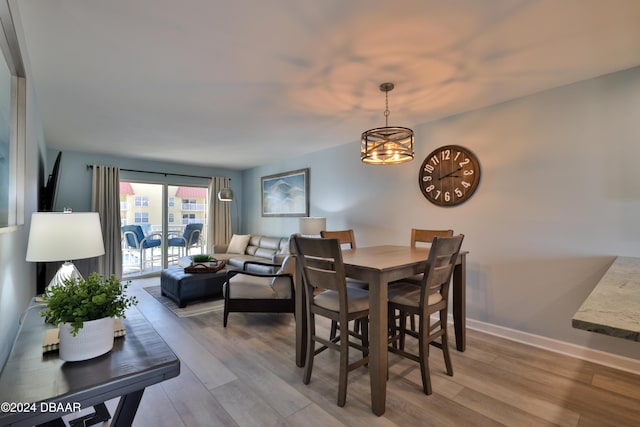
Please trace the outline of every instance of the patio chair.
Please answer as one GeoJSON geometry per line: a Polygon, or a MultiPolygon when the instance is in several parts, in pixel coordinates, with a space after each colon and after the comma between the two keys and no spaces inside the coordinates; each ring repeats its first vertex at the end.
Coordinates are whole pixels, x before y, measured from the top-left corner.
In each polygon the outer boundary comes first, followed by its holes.
{"type": "Polygon", "coordinates": [[[200,244],[200,240],[203,227],[203,223],[190,223],[192,224],[187,224],[183,232],[182,236],[169,236],[168,243],[168,248],[177,247],[179,248],[183,256],[188,255],[189,249],[200,244]]]}
{"type": "Polygon", "coordinates": [[[150,261],[146,261],[146,250],[151,249],[151,262],[153,263],[154,258],[153,249],[162,245],[161,234],[151,234],[146,237],[140,225],[126,225],[121,228],[123,235],[123,239],[127,249],[132,250],[137,250],[138,252],[140,263],[140,271],[144,271],[144,265],[150,261]],[[157,235],[160,238],[152,238],[157,235]]]}

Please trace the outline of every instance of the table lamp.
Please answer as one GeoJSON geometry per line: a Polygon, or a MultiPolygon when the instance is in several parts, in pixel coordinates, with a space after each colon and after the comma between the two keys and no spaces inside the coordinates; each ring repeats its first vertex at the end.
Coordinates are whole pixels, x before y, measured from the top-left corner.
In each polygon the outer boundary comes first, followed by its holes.
{"type": "Polygon", "coordinates": [[[83,278],[71,260],[90,258],[103,255],[105,252],[99,214],[95,212],[37,212],[32,214],[26,257],[26,261],[35,262],[48,262],[65,261],[50,282],[48,286],[63,285],[65,280],[83,278]]]}
{"type": "Polygon", "coordinates": [[[301,235],[308,236],[319,236],[321,231],[326,230],[326,217],[301,217],[299,221],[299,230],[301,235]]]}

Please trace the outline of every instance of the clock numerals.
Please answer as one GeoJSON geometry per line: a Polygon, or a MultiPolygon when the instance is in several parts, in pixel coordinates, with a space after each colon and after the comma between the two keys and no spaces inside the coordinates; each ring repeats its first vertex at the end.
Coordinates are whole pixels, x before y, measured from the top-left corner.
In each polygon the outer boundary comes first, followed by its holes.
{"type": "Polygon", "coordinates": [[[467,200],[475,191],[479,182],[480,172],[479,162],[473,153],[463,147],[451,145],[439,148],[435,150],[426,157],[420,169],[419,178],[420,188],[425,198],[435,204],[443,206],[454,206],[467,200]]]}

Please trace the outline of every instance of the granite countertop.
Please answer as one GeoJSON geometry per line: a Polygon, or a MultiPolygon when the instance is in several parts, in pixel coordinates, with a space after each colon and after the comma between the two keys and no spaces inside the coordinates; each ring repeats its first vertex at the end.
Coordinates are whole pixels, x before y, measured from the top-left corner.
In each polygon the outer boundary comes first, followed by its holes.
{"type": "Polygon", "coordinates": [[[640,258],[630,257],[617,257],[614,262],[576,313],[572,320],[572,327],[630,340],[640,341],[640,258]]]}

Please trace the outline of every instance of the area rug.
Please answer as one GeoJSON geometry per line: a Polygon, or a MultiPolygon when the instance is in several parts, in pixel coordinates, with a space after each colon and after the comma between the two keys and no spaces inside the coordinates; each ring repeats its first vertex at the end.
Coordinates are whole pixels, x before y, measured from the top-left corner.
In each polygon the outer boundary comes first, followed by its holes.
{"type": "Polygon", "coordinates": [[[187,304],[187,306],[183,308],[179,308],[177,304],[167,297],[161,295],[161,290],[160,286],[150,286],[142,288],[157,300],[179,317],[189,317],[213,312],[224,311],[224,299],[220,298],[221,299],[199,301],[195,301],[187,304]]]}

